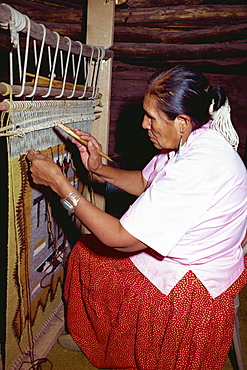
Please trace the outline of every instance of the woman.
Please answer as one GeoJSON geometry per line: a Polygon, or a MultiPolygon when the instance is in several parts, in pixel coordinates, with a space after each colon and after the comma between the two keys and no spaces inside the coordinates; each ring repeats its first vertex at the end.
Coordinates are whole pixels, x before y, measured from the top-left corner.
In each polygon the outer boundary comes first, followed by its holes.
{"type": "Polygon", "coordinates": [[[156,148],[160,149],[160,154],[154,157],[143,171],[125,171],[102,164],[96,149],[101,146],[90,134],[77,130],[77,134],[89,142],[87,149],[73,139],[79,150],[85,167],[106,181],[139,197],[120,220],[98,209],[77,193],[52,160],[34,151],[29,151],[28,158],[32,163],[30,170],[35,183],[49,186],[62,198],[71,203],[76,215],[95,236],[84,236],[73,249],[70,257],[65,288],[65,297],[68,303],[68,327],[73,338],[95,366],[114,369],[170,370],[175,369],[222,369],[231,343],[234,320],[234,298],[247,280],[241,243],[245,236],[247,220],[247,182],[246,169],[236,151],[238,137],[230,122],[230,108],[223,88],[210,86],[205,76],[188,66],[177,66],[168,71],[158,71],[150,78],[144,100],[144,117],[142,125],[156,148]]]}

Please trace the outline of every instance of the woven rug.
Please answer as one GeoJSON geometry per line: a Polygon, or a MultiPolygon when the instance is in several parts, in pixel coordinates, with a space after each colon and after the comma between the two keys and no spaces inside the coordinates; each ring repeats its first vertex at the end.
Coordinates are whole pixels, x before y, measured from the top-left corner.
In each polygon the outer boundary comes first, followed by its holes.
{"type": "MultiPolygon", "coordinates": [[[[8,172],[8,205],[7,286],[5,361],[5,370],[20,369],[27,353],[30,357],[30,365],[35,356],[33,352],[33,346],[42,336],[52,317],[62,305],[62,290],[67,258],[72,246],[85,230],[75,217],[68,214],[63,208],[58,197],[48,188],[35,186],[31,181],[26,154],[27,148],[33,148],[50,157],[58,164],[65,175],[73,185],[89,199],[91,192],[86,184],[88,179],[86,170],[81,169],[82,177],[75,171],[76,151],[69,140],[62,142],[61,138],[57,139],[58,136],[51,127],[48,132],[42,131],[43,139],[39,137],[38,140],[41,144],[37,147],[37,142],[22,143],[21,155],[16,156],[16,148],[13,148],[18,139],[9,139],[8,172]],[[56,136],[54,146],[47,146],[46,142],[50,144],[51,134],[56,136]]],[[[89,132],[91,123],[87,121],[86,125],[78,124],[74,125],[89,132]]],[[[35,134],[40,136],[40,131],[35,134]]]]}

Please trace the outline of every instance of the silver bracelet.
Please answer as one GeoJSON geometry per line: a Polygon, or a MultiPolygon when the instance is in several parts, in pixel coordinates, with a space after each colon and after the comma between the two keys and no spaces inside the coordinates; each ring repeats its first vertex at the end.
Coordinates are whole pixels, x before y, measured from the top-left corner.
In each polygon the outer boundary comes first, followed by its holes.
{"type": "Polygon", "coordinates": [[[65,197],[66,198],[61,199],[61,203],[65,209],[69,211],[70,212],[74,212],[74,209],[77,205],[79,201],[82,197],[82,196],[78,191],[74,191],[70,193],[65,197]]]}

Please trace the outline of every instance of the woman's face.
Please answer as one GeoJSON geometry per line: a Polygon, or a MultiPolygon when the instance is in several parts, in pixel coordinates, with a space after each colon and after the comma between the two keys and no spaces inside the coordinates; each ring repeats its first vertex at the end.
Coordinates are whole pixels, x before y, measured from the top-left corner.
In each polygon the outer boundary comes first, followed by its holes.
{"type": "Polygon", "coordinates": [[[166,114],[157,108],[155,102],[155,97],[147,93],[144,98],[143,106],[144,110],[144,116],[142,124],[143,128],[148,130],[148,134],[155,147],[158,149],[176,150],[178,147],[181,134],[176,120],[172,120],[168,118],[166,114]]]}

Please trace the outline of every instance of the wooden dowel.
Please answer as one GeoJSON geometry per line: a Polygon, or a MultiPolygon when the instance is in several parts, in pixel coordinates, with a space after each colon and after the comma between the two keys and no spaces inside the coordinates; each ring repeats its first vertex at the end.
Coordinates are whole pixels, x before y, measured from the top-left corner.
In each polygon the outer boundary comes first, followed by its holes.
{"type": "MultiPolygon", "coordinates": [[[[87,147],[88,143],[88,141],[84,140],[72,130],[68,127],[61,123],[56,123],[56,125],[72,137],[74,138],[82,144],[87,147]]],[[[98,154],[109,161],[113,162],[113,160],[103,152],[97,148],[97,150],[98,154]]]]}
{"type": "MultiPolygon", "coordinates": [[[[1,102],[0,103],[0,111],[6,111],[10,109],[10,105],[9,102],[5,101],[1,102]]],[[[101,118],[100,117],[100,115],[99,114],[103,112],[101,111],[96,111],[94,112],[95,114],[95,119],[101,118]]],[[[1,132],[1,128],[0,130],[1,132]]]]}
{"type": "Polygon", "coordinates": [[[9,103],[7,102],[0,102],[0,111],[5,111],[9,110],[9,103]]]}
{"type": "MultiPolygon", "coordinates": [[[[35,93],[35,97],[41,97],[47,93],[48,89],[49,88],[43,87],[37,87],[35,93]]],[[[61,88],[52,88],[49,96],[52,97],[58,96],[61,92],[61,88]]],[[[19,94],[21,90],[21,86],[17,85],[11,85],[13,95],[15,95],[19,94]]],[[[0,95],[4,95],[7,94],[7,88],[5,84],[0,83],[0,95]]],[[[23,95],[27,95],[32,93],[33,91],[33,87],[31,86],[25,86],[23,95]]],[[[88,87],[85,96],[86,98],[91,97],[92,93],[92,87],[88,87]]],[[[65,89],[63,95],[63,97],[67,97],[71,95],[72,91],[67,89],[65,89]]],[[[76,90],[74,94],[74,97],[78,97],[82,96],[83,92],[80,90],[76,90]]]]}

